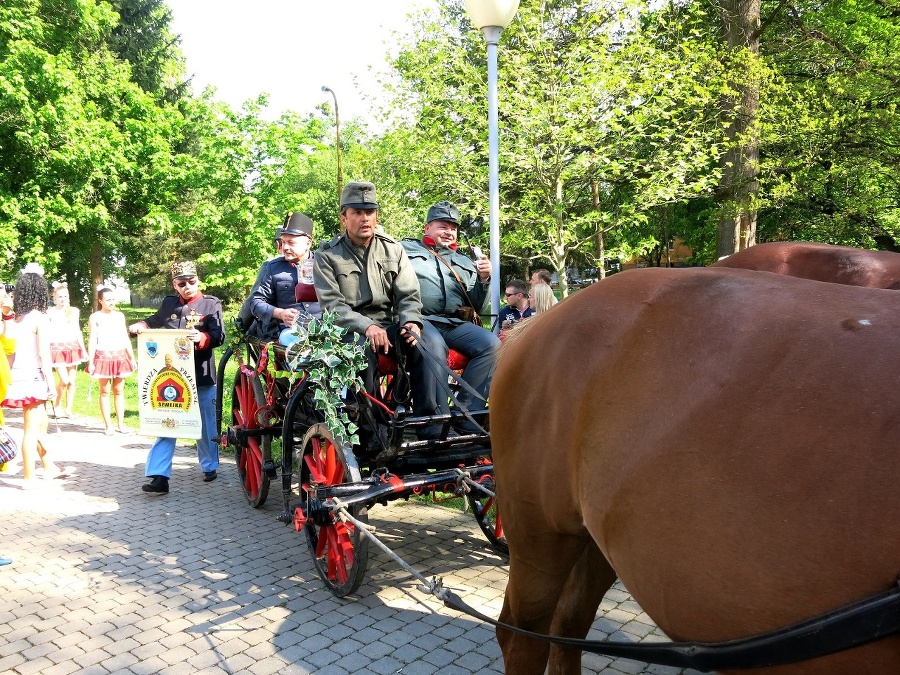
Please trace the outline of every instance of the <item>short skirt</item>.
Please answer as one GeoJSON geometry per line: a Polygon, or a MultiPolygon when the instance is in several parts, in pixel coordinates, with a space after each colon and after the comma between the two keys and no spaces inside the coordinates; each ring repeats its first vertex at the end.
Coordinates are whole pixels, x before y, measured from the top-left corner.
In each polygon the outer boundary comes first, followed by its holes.
{"type": "Polygon", "coordinates": [[[129,357],[128,352],[124,350],[107,351],[97,350],[94,354],[92,378],[98,379],[121,378],[129,376],[133,371],[129,357]]]}
{"type": "Polygon", "coordinates": [[[25,381],[12,381],[8,386],[5,398],[0,405],[9,408],[21,408],[39,403],[43,403],[50,399],[52,395],[47,383],[42,376],[38,376],[37,378],[25,381]]]}
{"type": "Polygon", "coordinates": [[[86,360],[86,356],[79,342],[75,341],[68,341],[70,342],[50,343],[51,354],[52,366],[60,368],[78,365],[86,360]]]}

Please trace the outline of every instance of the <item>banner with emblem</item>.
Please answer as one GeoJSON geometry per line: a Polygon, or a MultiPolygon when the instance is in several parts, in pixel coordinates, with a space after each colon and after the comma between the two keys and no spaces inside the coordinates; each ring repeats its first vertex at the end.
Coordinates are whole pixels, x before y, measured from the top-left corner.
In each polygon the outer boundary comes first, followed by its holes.
{"type": "Polygon", "coordinates": [[[143,331],[138,336],[138,388],[140,433],[150,436],[196,439],[201,438],[202,424],[198,401],[193,354],[194,343],[187,337],[189,330],[164,329],[143,331]]]}

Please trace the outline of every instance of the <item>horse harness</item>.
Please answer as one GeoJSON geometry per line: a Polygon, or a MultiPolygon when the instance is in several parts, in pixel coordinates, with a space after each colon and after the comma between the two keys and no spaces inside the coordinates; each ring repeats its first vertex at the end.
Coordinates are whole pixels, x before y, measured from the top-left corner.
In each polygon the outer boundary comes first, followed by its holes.
{"type": "Polygon", "coordinates": [[[434,593],[445,605],[502,629],[559,645],[607,656],[628,658],[654,664],[690,668],[707,672],[717,670],[742,669],[776,666],[816,658],[866,644],[900,632],[900,579],[896,587],[811,619],[786,627],[751,637],[715,643],[684,642],[664,643],[624,643],[605,640],[584,640],[536,633],[492,619],[476,611],[448,589],[436,589],[434,593]]]}

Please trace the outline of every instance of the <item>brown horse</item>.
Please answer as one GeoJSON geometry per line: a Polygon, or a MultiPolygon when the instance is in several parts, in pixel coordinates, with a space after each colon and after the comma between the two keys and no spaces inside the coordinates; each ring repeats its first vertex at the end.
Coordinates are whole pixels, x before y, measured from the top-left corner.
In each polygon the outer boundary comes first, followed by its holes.
{"type": "Polygon", "coordinates": [[[712,266],[748,269],[775,273],[820,281],[875,288],[900,289],[900,254],[886,251],[876,251],[808,242],[771,242],[750,247],[718,261],[712,266]]]}
{"type": "MultiPolygon", "coordinates": [[[[510,550],[510,573],[501,620],[537,632],[584,637],[605,592],[618,576],[646,612],[675,640],[713,642],[748,637],[807,619],[892,587],[900,571],[900,447],[900,293],[732,269],[654,270],[623,272],[577,293],[544,314],[529,320],[503,349],[491,386],[491,431],[499,505],[510,550]]],[[[755,673],[900,673],[900,637],[893,637],[833,655],[755,673]]],[[[549,655],[547,643],[497,630],[508,673],[543,673],[549,655]]],[[[553,647],[549,672],[580,673],[580,652],[553,647]]]]}

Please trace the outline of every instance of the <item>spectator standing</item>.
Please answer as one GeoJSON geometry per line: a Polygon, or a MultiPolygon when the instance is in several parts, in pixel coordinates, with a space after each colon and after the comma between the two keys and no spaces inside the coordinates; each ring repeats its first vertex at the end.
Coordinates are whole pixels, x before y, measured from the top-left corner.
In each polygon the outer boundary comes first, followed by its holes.
{"type": "Polygon", "coordinates": [[[531,293],[529,296],[529,305],[533,310],[535,314],[540,314],[550,309],[555,303],[556,299],[550,286],[546,284],[537,284],[532,286],[531,293]]]}
{"type": "Polygon", "coordinates": [[[263,334],[276,336],[281,328],[291,326],[303,312],[321,317],[321,313],[313,281],[314,256],[311,251],[313,223],[309,217],[303,214],[292,212],[287,217],[283,226],[279,227],[276,236],[279,256],[264,263],[259,271],[250,298],[250,312],[262,325],[263,334]]]}
{"type": "Polygon", "coordinates": [[[15,319],[4,321],[8,339],[15,339],[15,354],[10,372],[10,381],[2,406],[23,409],[23,438],[21,448],[23,478],[26,489],[34,486],[34,463],[39,458],[43,466],[45,480],[64,476],[65,472],[50,459],[48,425],[45,405],[52,395],[52,366],[50,352],[50,324],[46,313],[49,302],[49,290],[41,268],[34,263],[29,263],[18,277],[14,293],[15,319]]]}
{"type": "Polygon", "coordinates": [[[86,352],[80,322],[80,309],[71,306],[67,284],[63,282],[52,282],[54,306],[50,307],[47,313],[50,321],[51,333],[50,349],[53,366],[57,379],[54,407],[57,417],[67,418],[71,417],[76,383],[76,373],[78,365],[86,360],[86,352]]]}
{"type": "MultiPolygon", "coordinates": [[[[456,250],[460,212],[453,203],[442,201],[430,207],[427,213],[423,237],[419,239],[407,239],[402,242],[419,282],[424,318],[423,334],[433,354],[445,362],[450,348],[470,358],[461,377],[486,400],[500,341],[494,334],[470,320],[480,312],[488,293],[488,286],[492,271],[490,260],[483,255],[475,262],[456,250]]],[[[431,372],[437,411],[443,413],[449,412],[447,390],[431,372]]],[[[464,389],[457,399],[466,409],[485,407],[482,402],[472,400],[474,396],[464,389]]],[[[442,424],[418,429],[419,439],[434,438],[440,436],[442,424]]],[[[463,431],[478,431],[470,428],[472,422],[460,422],[458,428],[463,431]]]]}
{"type": "Polygon", "coordinates": [[[88,362],[86,371],[99,382],[99,405],[105,428],[105,435],[113,435],[115,431],[111,422],[110,391],[111,389],[116,416],[118,431],[123,434],[128,433],[124,423],[125,410],[124,379],[136,370],[136,363],[130,339],[126,327],[124,314],[116,309],[116,301],[111,288],[103,287],[98,290],[97,297],[100,309],[89,316],[88,362]]]}
{"type": "MultiPolygon", "coordinates": [[[[0,320],[0,402],[5,400],[8,387],[11,381],[10,362],[13,356],[15,347],[15,340],[8,336],[5,322],[13,320],[15,316],[12,311],[13,301],[6,289],[6,285],[0,285],[0,312],[2,312],[2,320],[0,320]]],[[[14,462],[0,464],[0,473],[12,473],[14,462]]],[[[0,425],[5,424],[2,408],[0,406],[0,425]]]]}
{"type": "Polygon", "coordinates": [[[500,310],[498,319],[502,330],[507,330],[511,328],[522,319],[530,317],[534,314],[534,310],[529,306],[528,299],[528,288],[525,282],[519,279],[514,279],[507,283],[505,291],[505,295],[507,306],[500,310]]]}
{"type": "MultiPolygon", "coordinates": [[[[547,285],[552,291],[552,275],[549,270],[540,268],[533,271],[530,278],[530,282],[532,289],[538,285],[547,285]]],[[[552,298],[551,305],[555,305],[558,301],[554,294],[550,293],[552,298]]]]}
{"type": "MultiPolygon", "coordinates": [[[[177,294],[165,297],[158,311],[153,315],[128,327],[131,333],[138,334],[149,328],[189,329],[188,339],[194,343],[194,355],[195,375],[201,419],[201,438],[196,442],[198,458],[204,482],[216,481],[219,462],[219,443],[215,417],[216,375],[214,349],[224,343],[225,337],[221,303],[219,298],[202,294],[195,262],[185,261],[172,264],[172,284],[177,294]]],[[[176,442],[176,438],[160,437],[151,446],[147,459],[145,473],[150,481],[141,487],[144,492],[160,495],[168,493],[176,442]]]]}

